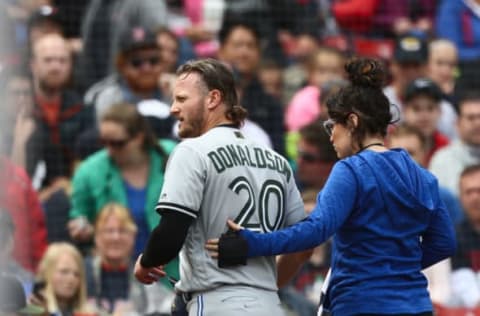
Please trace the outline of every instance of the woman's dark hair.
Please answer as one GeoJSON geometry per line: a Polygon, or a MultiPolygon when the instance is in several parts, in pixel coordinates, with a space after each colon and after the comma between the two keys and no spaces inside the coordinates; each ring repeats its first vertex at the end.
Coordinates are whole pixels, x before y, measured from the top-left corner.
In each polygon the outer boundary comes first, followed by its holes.
{"type": "Polygon", "coordinates": [[[362,149],[362,139],[367,135],[379,134],[386,137],[388,125],[392,122],[392,115],[390,111],[390,104],[388,99],[384,94],[382,90],[386,74],[383,64],[374,59],[366,58],[353,58],[346,63],[345,69],[352,85],[340,89],[339,92],[331,96],[326,102],[330,118],[339,123],[351,128],[353,138],[362,149]],[[349,120],[350,114],[356,114],[358,117],[358,123],[355,128],[349,120]]]}
{"type": "Polygon", "coordinates": [[[177,72],[177,76],[186,75],[190,73],[197,73],[202,79],[202,80],[208,92],[215,89],[221,93],[222,99],[226,107],[225,115],[230,120],[238,127],[242,125],[247,115],[246,109],[238,105],[238,98],[235,86],[235,81],[232,72],[228,69],[226,65],[212,58],[205,59],[190,61],[180,66],[177,72]]]}
{"type": "Polygon", "coordinates": [[[152,149],[156,150],[162,157],[164,165],[168,159],[168,155],[162,147],[158,144],[158,139],[152,130],[148,122],[137,109],[136,106],[128,103],[118,103],[113,105],[105,111],[101,117],[101,122],[105,122],[107,121],[116,123],[124,127],[127,134],[130,138],[134,137],[140,133],[144,133],[144,140],[142,148],[146,151],[152,149]]]}

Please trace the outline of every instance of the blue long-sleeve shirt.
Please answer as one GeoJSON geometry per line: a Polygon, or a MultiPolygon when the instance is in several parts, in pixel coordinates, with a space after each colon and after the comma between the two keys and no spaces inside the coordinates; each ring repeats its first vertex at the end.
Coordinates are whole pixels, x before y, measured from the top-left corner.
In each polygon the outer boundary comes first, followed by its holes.
{"type": "Polygon", "coordinates": [[[268,234],[259,234],[246,231],[240,232],[248,241],[249,257],[294,252],[315,247],[333,235],[332,276],[327,295],[327,302],[334,315],[348,315],[362,313],[417,313],[433,310],[427,289],[427,282],[421,270],[453,254],[455,247],[454,229],[447,210],[439,197],[437,179],[413,161],[405,151],[399,149],[380,153],[367,150],[338,162],[334,167],[323,189],[318,195],[316,208],[307,219],[288,228],[268,234]]]}

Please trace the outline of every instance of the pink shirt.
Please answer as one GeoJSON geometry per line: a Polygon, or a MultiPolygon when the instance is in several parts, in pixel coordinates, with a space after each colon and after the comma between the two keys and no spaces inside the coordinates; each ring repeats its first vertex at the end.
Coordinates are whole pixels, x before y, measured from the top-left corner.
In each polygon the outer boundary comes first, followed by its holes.
{"type": "Polygon", "coordinates": [[[312,122],[319,116],[320,112],[320,107],[319,103],[320,91],[318,87],[314,86],[307,86],[300,90],[294,95],[289,104],[286,110],[285,119],[285,123],[288,131],[297,131],[302,127],[312,122]]]}
{"type": "MultiPolygon", "coordinates": [[[[204,9],[204,0],[184,0],[183,3],[184,13],[189,19],[193,25],[202,24],[204,19],[203,15],[204,9]]],[[[194,44],[194,51],[198,57],[215,57],[219,48],[219,44],[217,40],[212,40],[208,41],[199,42],[194,44]]],[[[183,35],[183,30],[177,32],[176,31],[177,35],[183,35]]]]}
{"type": "Polygon", "coordinates": [[[192,24],[197,24],[201,23],[203,18],[202,14],[203,10],[203,0],[184,0],[184,12],[187,17],[189,17],[192,24]]]}

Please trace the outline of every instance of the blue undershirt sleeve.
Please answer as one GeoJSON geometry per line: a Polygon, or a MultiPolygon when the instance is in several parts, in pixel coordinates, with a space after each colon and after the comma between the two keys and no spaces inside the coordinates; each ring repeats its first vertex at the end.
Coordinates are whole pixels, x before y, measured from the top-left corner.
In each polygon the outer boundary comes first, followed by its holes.
{"type": "Polygon", "coordinates": [[[355,175],[347,164],[340,160],[334,167],[324,187],[317,197],[317,204],[309,217],[291,226],[281,230],[270,233],[254,233],[243,229],[240,233],[248,242],[248,257],[264,256],[268,256],[286,253],[290,253],[313,248],[327,240],[345,221],[354,207],[357,198],[358,184],[355,175]]]}

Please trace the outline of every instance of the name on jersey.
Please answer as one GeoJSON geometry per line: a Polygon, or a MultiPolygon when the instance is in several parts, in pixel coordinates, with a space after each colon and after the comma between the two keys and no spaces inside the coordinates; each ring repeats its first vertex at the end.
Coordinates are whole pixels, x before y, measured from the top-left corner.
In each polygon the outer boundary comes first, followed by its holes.
{"type": "Polygon", "coordinates": [[[247,166],[259,168],[267,168],[278,172],[284,175],[289,182],[292,173],[287,161],[278,155],[275,154],[268,150],[256,147],[250,148],[245,146],[235,145],[227,145],[225,146],[219,147],[207,154],[210,159],[217,172],[221,173],[227,169],[239,166],[247,166]]]}

